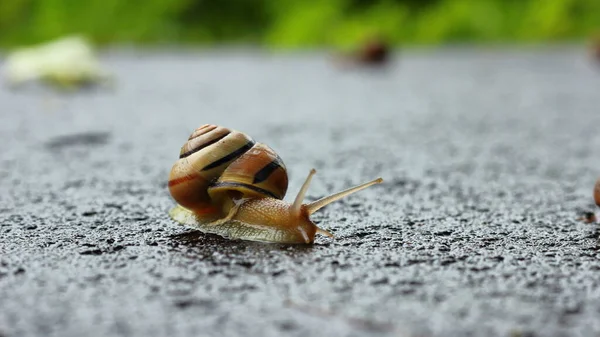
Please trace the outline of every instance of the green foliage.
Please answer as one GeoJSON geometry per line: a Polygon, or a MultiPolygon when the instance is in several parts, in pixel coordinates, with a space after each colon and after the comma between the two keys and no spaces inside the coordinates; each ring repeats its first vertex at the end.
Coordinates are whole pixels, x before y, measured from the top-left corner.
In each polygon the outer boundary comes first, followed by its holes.
{"type": "Polygon", "coordinates": [[[431,44],[461,42],[554,41],[586,38],[600,29],[600,1],[596,0],[313,0],[127,0],[0,0],[0,45],[9,46],[39,42],[74,33],[81,33],[100,43],[214,43],[245,42],[265,44],[273,47],[290,48],[322,46],[350,47],[369,36],[380,35],[394,43],[413,44],[431,44]]]}

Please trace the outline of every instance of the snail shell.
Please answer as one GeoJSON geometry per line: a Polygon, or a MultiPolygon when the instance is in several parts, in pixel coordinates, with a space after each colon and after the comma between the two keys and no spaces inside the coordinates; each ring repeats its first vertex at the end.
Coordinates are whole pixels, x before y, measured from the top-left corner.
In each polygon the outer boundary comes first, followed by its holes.
{"type": "Polygon", "coordinates": [[[179,205],[170,211],[171,217],[178,222],[198,228],[205,232],[218,234],[229,238],[271,242],[302,243],[312,243],[316,233],[332,236],[329,232],[319,229],[308,216],[327,204],[344,196],[380,182],[379,179],[333,195],[303,206],[302,201],[311,178],[316,171],[312,170],[293,205],[283,201],[288,185],[287,170],[281,158],[267,145],[255,142],[252,138],[241,132],[210,124],[206,124],[196,129],[182,147],[178,159],[172,167],[168,184],[170,193],[179,205]]]}
{"type": "Polygon", "coordinates": [[[174,199],[182,206],[201,214],[209,214],[218,212],[215,206],[222,205],[222,199],[234,194],[248,198],[256,198],[267,197],[282,199],[287,191],[288,181],[287,172],[284,164],[280,157],[267,145],[255,142],[246,134],[221,127],[207,124],[195,130],[181,149],[179,159],[172,168],[169,180],[169,190],[174,199]]]}

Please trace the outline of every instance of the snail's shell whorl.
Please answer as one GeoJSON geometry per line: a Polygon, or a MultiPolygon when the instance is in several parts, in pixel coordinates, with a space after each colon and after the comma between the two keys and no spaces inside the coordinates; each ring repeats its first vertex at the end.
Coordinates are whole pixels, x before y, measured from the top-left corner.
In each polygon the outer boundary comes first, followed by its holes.
{"type": "Polygon", "coordinates": [[[197,213],[211,212],[221,208],[220,200],[230,194],[239,197],[257,198],[266,197],[281,199],[285,196],[288,184],[287,172],[284,164],[280,157],[269,147],[263,144],[254,142],[249,136],[241,132],[214,125],[206,124],[195,130],[181,149],[179,159],[172,168],[169,179],[169,191],[178,204],[197,213]]]}

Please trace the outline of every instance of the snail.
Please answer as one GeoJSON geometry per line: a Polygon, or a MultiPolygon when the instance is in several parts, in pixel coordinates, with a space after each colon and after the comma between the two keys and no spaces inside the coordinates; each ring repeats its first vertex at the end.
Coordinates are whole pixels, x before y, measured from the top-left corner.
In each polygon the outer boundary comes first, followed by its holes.
{"type": "MultiPolygon", "coordinates": [[[[585,223],[589,224],[596,223],[598,222],[598,218],[596,212],[590,211],[588,211],[583,214],[578,220],[582,221],[585,223]]],[[[593,193],[593,197],[595,202],[598,207],[600,207],[600,177],[596,182],[594,186],[593,193]]]]}
{"type": "Polygon", "coordinates": [[[600,207],[600,179],[599,177],[594,186],[593,195],[596,205],[600,207]]]}
{"type": "Polygon", "coordinates": [[[318,227],[310,220],[309,216],[328,204],[373,185],[383,182],[381,178],[353,187],[309,203],[303,204],[303,200],[312,178],[317,171],[312,169],[292,204],[283,201],[288,185],[287,170],[281,158],[267,145],[256,142],[245,133],[206,123],[195,130],[181,149],[179,157],[171,169],[168,185],[171,196],[179,204],[168,212],[172,219],[182,224],[197,228],[204,232],[217,234],[227,238],[280,243],[313,243],[317,233],[333,238],[331,233],[318,227]]]}
{"type": "Polygon", "coordinates": [[[383,39],[377,38],[373,38],[362,45],[360,49],[357,53],[357,61],[365,65],[382,65],[386,64],[389,59],[390,49],[387,43],[383,39]]]}
{"type": "Polygon", "coordinates": [[[343,53],[335,57],[334,60],[337,65],[348,69],[356,67],[369,67],[373,68],[385,66],[391,62],[392,47],[383,37],[373,36],[361,43],[359,47],[347,53],[343,53]]]}
{"type": "Polygon", "coordinates": [[[600,32],[598,32],[591,42],[590,47],[590,55],[593,61],[598,62],[600,63],[600,32]]]}

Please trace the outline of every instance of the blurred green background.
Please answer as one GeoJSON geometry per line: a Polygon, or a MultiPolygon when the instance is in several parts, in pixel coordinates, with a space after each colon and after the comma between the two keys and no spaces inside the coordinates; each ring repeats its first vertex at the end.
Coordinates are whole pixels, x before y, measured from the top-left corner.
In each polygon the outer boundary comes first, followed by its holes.
{"type": "Polygon", "coordinates": [[[8,47],[39,42],[74,33],[83,33],[97,43],[128,43],[153,44],[193,43],[197,44],[248,43],[280,48],[296,48],[330,46],[341,47],[350,46],[373,34],[379,34],[395,44],[486,43],[549,42],[584,40],[597,33],[600,28],[600,0],[382,0],[378,1],[356,0],[154,0],[0,0],[0,46],[8,47]]]}

